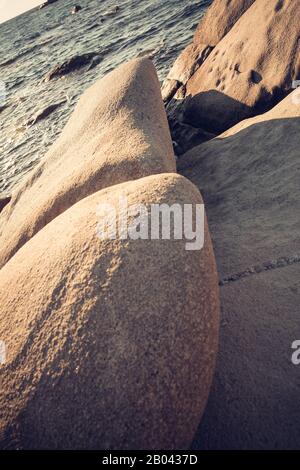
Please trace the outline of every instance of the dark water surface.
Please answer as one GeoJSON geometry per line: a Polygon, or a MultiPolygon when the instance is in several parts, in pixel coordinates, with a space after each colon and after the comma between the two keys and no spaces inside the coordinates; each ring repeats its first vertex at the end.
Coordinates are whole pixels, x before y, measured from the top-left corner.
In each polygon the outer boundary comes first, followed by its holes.
{"type": "Polygon", "coordinates": [[[110,13],[117,3],[111,0],[79,0],[83,10],[74,15],[70,14],[75,0],[61,0],[41,10],[35,9],[0,25],[0,79],[6,88],[6,98],[1,100],[0,109],[0,193],[9,193],[13,187],[43,156],[47,148],[59,135],[80,95],[90,84],[123,62],[137,56],[148,55],[152,56],[158,71],[160,79],[164,78],[170,66],[178,54],[190,40],[198,22],[211,0],[125,0],[118,3],[119,11],[113,14],[110,13]],[[41,82],[42,78],[55,66],[76,55],[91,52],[101,53],[103,60],[93,68],[86,67],[64,77],[47,83],[41,82]],[[30,118],[49,106],[61,102],[65,102],[44,119],[33,125],[29,125],[30,118]],[[1,104],[8,106],[1,110],[1,104]]]}

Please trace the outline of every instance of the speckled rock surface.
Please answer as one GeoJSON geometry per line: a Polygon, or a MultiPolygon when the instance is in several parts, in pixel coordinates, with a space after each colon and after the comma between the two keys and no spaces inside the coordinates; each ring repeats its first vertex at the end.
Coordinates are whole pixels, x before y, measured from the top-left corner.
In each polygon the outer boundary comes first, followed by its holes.
{"type": "Polygon", "coordinates": [[[199,24],[192,43],[179,56],[164,83],[161,91],[167,104],[167,112],[170,124],[172,137],[179,147],[188,150],[195,145],[189,142],[188,134],[184,131],[189,127],[199,129],[199,135],[203,136],[203,141],[223,132],[246,118],[266,112],[292,91],[293,81],[300,79],[300,11],[295,0],[278,0],[234,1],[229,2],[215,0],[199,24]],[[198,57],[196,51],[206,48],[205,61],[198,57]]]}
{"type": "Polygon", "coordinates": [[[23,246],[0,271],[0,337],[6,343],[7,361],[0,369],[1,380],[0,403],[0,448],[93,449],[184,449],[189,447],[205,406],[212,378],[217,348],[219,307],[217,277],[210,238],[206,225],[204,249],[197,251],[185,251],[185,240],[101,240],[95,235],[99,217],[97,211],[100,203],[119,204],[119,195],[127,195],[129,204],[138,203],[201,204],[202,200],[196,187],[175,173],[151,176],[105,189],[82,200],[51,221],[23,246]]]}
{"type": "Polygon", "coordinates": [[[111,185],[157,173],[175,171],[175,162],[169,130],[161,96],[159,84],[154,66],[148,59],[140,59],[124,64],[97,82],[84,93],[60,137],[47,153],[43,160],[13,194],[10,204],[2,211],[0,219],[0,267],[4,264],[21,246],[51,220],[82,198],[96,191],[111,185]]]}
{"type": "Polygon", "coordinates": [[[253,4],[255,0],[231,0],[227,1],[223,0],[214,0],[201,21],[200,22],[196,30],[193,41],[196,44],[206,44],[212,46],[216,46],[219,42],[230,30],[249,7],[253,4]]]}
{"type": "Polygon", "coordinates": [[[248,450],[257,449],[263,450],[276,449],[291,450],[300,449],[300,410],[299,406],[300,386],[300,366],[292,363],[291,358],[294,351],[291,347],[294,340],[299,340],[299,287],[300,263],[283,267],[226,284],[221,290],[221,314],[220,343],[216,373],[207,406],[193,444],[192,448],[209,450],[228,449],[248,450]]]}
{"type": "MultiPolygon", "coordinates": [[[[188,122],[186,115],[185,101],[186,95],[186,86],[188,82],[207,59],[215,47],[219,42],[230,30],[243,14],[250,6],[254,0],[235,0],[228,2],[224,2],[224,0],[215,0],[208,9],[200,22],[194,35],[193,42],[186,47],[179,56],[172,67],[162,86],[162,97],[167,106],[167,112],[173,141],[175,141],[178,148],[182,150],[180,153],[185,152],[194,146],[210,139],[219,131],[216,128],[204,127],[202,122],[199,124],[196,119],[192,119],[193,122],[188,122]],[[195,137],[190,138],[191,134],[195,137]]],[[[214,103],[210,103],[210,107],[214,110],[214,103]]],[[[189,113],[189,120],[191,120],[191,113],[189,113]]]]}
{"type": "Polygon", "coordinates": [[[162,97],[165,102],[168,102],[176,93],[176,92],[181,86],[186,84],[191,77],[207,58],[213,49],[206,44],[193,44],[188,45],[176,60],[162,86],[162,97]]]}
{"type": "Polygon", "coordinates": [[[217,263],[221,286],[221,313],[220,346],[216,372],[208,404],[194,443],[196,449],[300,449],[300,414],[299,401],[300,391],[299,368],[291,363],[291,343],[299,337],[300,209],[299,186],[300,172],[299,159],[300,137],[300,90],[296,90],[268,113],[243,121],[220,136],[195,148],[181,157],[178,170],[200,188],[205,202],[217,263]]]}
{"type": "Polygon", "coordinates": [[[211,132],[219,133],[224,131],[245,118],[267,111],[279,102],[286,94],[292,90],[292,82],[300,77],[300,46],[299,42],[300,28],[300,13],[299,4],[293,0],[280,1],[276,0],[256,0],[229,32],[217,45],[204,63],[189,80],[186,86],[186,98],[184,104],[184,121],[202,128],[211,132]]]}
{"type": "Polygon", "coordinates": [[[176,60],[164,82],[162,88],[162,94],[164,101],[169,101],[180,87],[186,83],[207,58],[213,49],[218,43],[229,31],[246,10],[250,7],[254,0],[232,0],[228,2],[223,0],[215,0],[208,9],[199,23],[194,36],[192,43],[185,48],[176,60]]]}

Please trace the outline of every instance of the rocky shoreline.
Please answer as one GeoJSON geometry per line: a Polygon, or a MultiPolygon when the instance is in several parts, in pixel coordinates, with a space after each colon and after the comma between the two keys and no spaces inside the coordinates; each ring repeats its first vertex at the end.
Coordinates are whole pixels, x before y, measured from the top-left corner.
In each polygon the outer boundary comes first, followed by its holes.
{"type": "Polygon", "coordinates": [[[176,61],[162,87],[163,98],[166,103],[173,138],[185,152],[195,144],[190,138],[191,129],[201,143],[225,131],[242,120],[267,111],[279,102],[293,90],[293,82],[299,78],[299,9],[296,1],[236,0],[227,3],[220,0],[213,3],[196,30],[193,41],[181,54],[176,61]]]}
{"type": "Polygon", "coordinates": [[[180,54],[161,89],[154,66],[149,59],[137,59],[122,65],[94,84],[82,96],[62,134],[35,169],[0,207],[0,339],[6,344],[7,360],[1,365],[0,426],[0,448],[5,449],[207,449],[254,449],[299,448],[300,438],[298,398],[300,391],[297,368],[290,362],[291,344],[298,334],[300,249],[299,200],[300,97],[295,85],[300,78],[300,11],[296,0],[215,0],[198,26],[192,43],[180,54]],[[198,251],[186,251],[185,240],[102,240],[96,236],[98,204],[113,204],[125,192],[131,204],[205,204],[204,247],[198,251]]]}
{"type": "Polygon", "coordinates": [[[205,244],[201,251],[185,251],[185,240],[103,239],[97,238],[98,205],[113,203],[125,192],[131,207],[135,204],[202,204],[200,193],[186,178],[176,174],[175,158],[155,68],[149,59],[137,59],[123,65],[96,83],[84,93],[62,134],[39,165],[19,187],[1,213],[0,297],[1,309],[0,332],[7,349],[7,360],[0,370],[2,382],[0,444],[2,448],[99,448],[103,449],[186,448],[190,445],[207,400],[216,358],[219,322],[219,301],[217,273],[208,228],[205,223],[205,244]]]}

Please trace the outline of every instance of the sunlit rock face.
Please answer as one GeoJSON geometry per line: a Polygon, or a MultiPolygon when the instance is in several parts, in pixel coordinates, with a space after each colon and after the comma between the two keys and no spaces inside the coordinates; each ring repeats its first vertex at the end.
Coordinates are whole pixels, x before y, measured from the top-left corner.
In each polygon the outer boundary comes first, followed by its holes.
{"type": "Polygon", "coordinates": [[[218,339],[219,315],[218,283],[213,251],[206,222],[204,247],[200,250],[186,251],[186,240],[100,239],[97,235],[98,216],[97,209],[101,203],[116,205],[120,195],[126,194],[129,204],[203,204],[198,189],[184,177],[174,174],[162,174],[151,176],[107,188],[81,200],[55,218],[27,242],[0,271],[0,337],[6,344],[7,362],[0,370],[1,383],[0,406],[0,448],[51,449],[189,449],[205,406],[214,370],[218,339]]]}
{"type": "Polygon", "coordinates": [[[242,120],[268,111],[293,90],[293,81],[300,79],[300,61],[299,34],[300,14],[297,2],[293,0],[282,1],[274,0],[261,0],[253,2],[230,2],[229,15],[224,14],[225,2],[214,2],[198,26],[193,43],[181,55],[174,64],[174,72],[179,71],[178,76],[171,70],[169,75],[173,82],[166,81],[163,87],[163,95],[168,103],[167,109],[172,135],[182,153],[194,146],[223,132],[242,120]],[[195,50],[203,51],[204,44],[212,48],[203,61],[201,55],[195,58],[195,50]],[[190,140],[191,131],[199,139],[190,140]],[[184,69],[190,76],[187,81],[184,69]],[[210,19],[213,11],[215,20],[210,19]],[[181,83],[179,77],[185,77],[181,83]],[[186,66],[187,56],[189,61],[186,66]]]}
{"type": "Polygon", "coordinates": [[[221,286],[220,291],[222,318],[220,332],[220,347],[215,377],[208,404],[194,443],[194,448],[207,449],[299,449],[300,436],[299,427],[300,414],[297,397],[300,393],[299,372],[291,359],[293,353],[292,344],[298,337],[299,311],[300,239],[299,157],[300,139],[300,93],[298,88],[269,112],[241,122],[218,137],[194,148],[182,156],[179,171],[201,189],[205,204],[216,257],[221,286]]]}
{"type": "Polygon", "coordinates": [[[154,66],[149,59],[138,59],[125,64],[98,81],[83,94],[70,119],[59,138],[48,151],[43,160],[13,194],[11,202],[1,214],[0,221],[0,267],[4,264],[16,251],[44,226],[69,207],[84,197],[107,186],[157,173],[177,171],[170,134],[160,92],[160,87],[154,66]]]}

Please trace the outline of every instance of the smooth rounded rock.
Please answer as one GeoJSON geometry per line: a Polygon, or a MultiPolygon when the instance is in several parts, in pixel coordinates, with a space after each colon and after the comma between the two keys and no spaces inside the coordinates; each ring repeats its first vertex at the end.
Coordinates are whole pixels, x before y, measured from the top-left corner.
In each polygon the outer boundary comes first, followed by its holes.
{"type": "Polygon", "coordinates": [[[85,198],[57,217],[26,243],[0,271],[0,339],[6,343],[7,360],[0,370],[1,383],[0,402],[0,447],[10,449],[186,449],[190,446],[206,403],[214,369],[218,337],[219,309],[217,274],[208,228],[205,223],[205,242],[202,250],[186,251],[185,240],[100,240],[95,231],[100,220],[99,203],[118,205],[120,195],[126,195],[130,204],[201,204],[202,200],[197,188],[184,178],[175,174],[161,174],[110,187],[85,198]]]}
{"type": "Polygon", "coordinates": [[[85,196],[111,185],[157,173],[176,171],[176,167],[171,138],[161,96],[159,83],[153,63],[147,59],[132,60],[121,66],[98,81],[83,94],[70,119],[56,143],[49,150],[42,161],[13,194],[9,208],[0,218],[0,267],[4,264],[20,247],[51,220],[85,196]]]}
{"type": "Polygon", "coordinates": [[[292,89],[294,80],[300,79],[300,50],[299,46],[300,22],[300,11],[298,3],[293,0],[287,0],[283,2],[276,0],[259,0],[252,4],[230,30],[226,36],[220,41],[200,68],[196,71],[186,85],[186,99],[184,105],[184,121],[190,124],[214,133],[221,133],[246,118],[268,111],[289,93],[292,89]]]}

